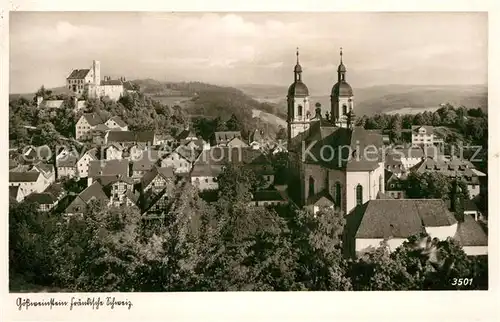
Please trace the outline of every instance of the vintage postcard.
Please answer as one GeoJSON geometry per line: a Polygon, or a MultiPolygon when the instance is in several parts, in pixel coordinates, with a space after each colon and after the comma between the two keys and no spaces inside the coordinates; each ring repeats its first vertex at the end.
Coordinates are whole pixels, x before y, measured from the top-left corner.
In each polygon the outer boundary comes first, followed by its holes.
{"type": "MultiPolygon", "coordinates": [[[[1,116],[8,122],[8,185],[8,277],[9,306],[17,320],[24,313],[37,320],[49,313],[73,319],[107,312],[109,320],[119,314],[140,320],[139,310],[156,305],[194,310],[189,306],[216,296],[274,300],[296,294],[307,302],[318,295],[339,297],[372,296],[358,291],[410,291],[374,293],[381,300],[433,291],[458,291],[463,300],[491,289],[491,252],[499,253],[489,243],[495,212],[488,204],[492,165],[487,158],[492,152],[488,82],[488,12],[303,12],[29,11],[8,11],[8,111],[1,116]]],[[[463,307],[457,318],[484,318],[470,307],[463,307]]]]}

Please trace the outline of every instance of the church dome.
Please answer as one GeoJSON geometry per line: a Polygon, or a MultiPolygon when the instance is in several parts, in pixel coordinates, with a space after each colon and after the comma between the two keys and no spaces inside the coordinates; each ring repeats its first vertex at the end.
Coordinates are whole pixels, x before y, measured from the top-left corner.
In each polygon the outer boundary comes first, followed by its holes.
{"type": "Polygon", "coordinates": [[[333,87],[331,92],[332,96],[338,96],[336,97],[343,96],[353,96],[353,91],[351,87],[347,82],[343,81],[336,83],[333,87]]]}
{"type": "Polygon", "coordinates": [[[344,64],[343,65],[342,61],[338,67],[338,70],[336,71],[340,72],[344,72],[344,73],[346,72],[346,68],[344,64]]]}
{"type": "Polygon", "coordinates": [[[301,96],[309,96],[309,92],[307,87],[302,81],[298,81],[291,84],[288,91],[288,97],[301,96]]]}
{"type": "Polygon", "coordinates": [[[294,73],[300,73],[302,72],[302,68],[300,64],[298,63],[297,63],[294,68],[294,73]]]}

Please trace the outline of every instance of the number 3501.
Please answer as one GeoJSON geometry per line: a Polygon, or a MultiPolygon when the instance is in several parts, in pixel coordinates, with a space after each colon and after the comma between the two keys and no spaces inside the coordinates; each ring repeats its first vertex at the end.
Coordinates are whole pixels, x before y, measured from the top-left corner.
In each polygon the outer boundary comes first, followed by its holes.
{"type": "Polygon", "coordinates": [[[463,286],[472,285],[473,279],[474,278],[454,278],[452,282],[452,285],[455,286],[463,286]]]}

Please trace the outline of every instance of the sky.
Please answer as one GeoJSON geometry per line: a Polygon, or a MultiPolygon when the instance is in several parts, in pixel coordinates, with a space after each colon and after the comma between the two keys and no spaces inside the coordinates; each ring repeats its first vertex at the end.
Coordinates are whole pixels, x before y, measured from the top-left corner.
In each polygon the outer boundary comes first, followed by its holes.
{"type": "Polygon", "coordinates": [[[304,81],[314,95],[328,94],[336,79],[336,70],[339,63],[339,47],[343,48],[343,59],[347,69],[346,79],[354,88],[393,84],[422,85],[487,84],[487,59],[488,28],[487,13],[240,13],[56,12],[10,12],[10,93],[32,93],[43,84],[47,87],[63,86],[72,69],[90,68],[93,59],[101,61],[101,76],[124,77],[128,79],[149,78],[165,81],[199,81],[223,85],[252,84],[267,84],[287,86],[293,81],[293,69],[296,59],[296,47],[299,49],[304,81]]]}

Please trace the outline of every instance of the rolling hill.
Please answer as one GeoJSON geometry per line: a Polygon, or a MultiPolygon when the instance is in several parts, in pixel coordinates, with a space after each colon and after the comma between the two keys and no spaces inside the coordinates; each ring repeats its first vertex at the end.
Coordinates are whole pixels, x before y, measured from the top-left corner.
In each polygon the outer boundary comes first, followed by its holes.
{"type": "MultiPolygon", "coordinates": [[[[470,85],[426,86],[420,85],[416,86],[404,85],[381,85],[372,87],[360,88],[354,88],[355,100],[355,109],[357,115],[372,115],[378,113],[393,113],[399,110],[404,111],[409,111],[400,109],[412,107],[413,111],[419,111],[419,109],[438,109],[441,103],[449,103],[455,106],[464,106],[470,108],[480,107],[487,111],[488,100],[487,89],[487,85],[470,85]]],[[[260,102],[267,102],[277,107],[280,111],[284,113],[286,109],[286,99],[287,87],[271,85],[242,85],[238,86],[242,91],[260,102]]],[[[314,105],[317,102],[321,103],[324,112],[329,111],[330,99],[328,93],[325,95],[313,95],[309,98],[314,105]]]]}

